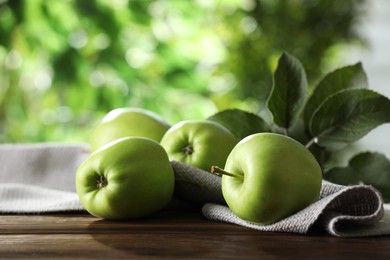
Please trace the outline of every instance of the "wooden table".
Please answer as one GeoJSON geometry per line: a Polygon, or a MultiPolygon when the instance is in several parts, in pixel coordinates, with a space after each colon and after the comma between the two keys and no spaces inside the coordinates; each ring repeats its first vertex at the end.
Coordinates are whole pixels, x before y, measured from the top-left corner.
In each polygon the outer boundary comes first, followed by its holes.
{"type": "Polygon", "coordinates": [[[363,238],[343,238],[333,237],[319,231],[306,235],[261,232],[230,224],[209,221],[204,218],[198,208],[183,211],[165,210],[150,218],[133,221],[108,221],[99,219],[84,213],[50,214],[34,215],[0,215],[0,258],[47,258],[51,259],[64,258],[70,259],[93,258],[113,259],[118,258],[153,259],[182,259],[186,258],[201,259],[267,259],[271,258],[282,259],[360,259],[390,259],[390,236],[363,238]]]}

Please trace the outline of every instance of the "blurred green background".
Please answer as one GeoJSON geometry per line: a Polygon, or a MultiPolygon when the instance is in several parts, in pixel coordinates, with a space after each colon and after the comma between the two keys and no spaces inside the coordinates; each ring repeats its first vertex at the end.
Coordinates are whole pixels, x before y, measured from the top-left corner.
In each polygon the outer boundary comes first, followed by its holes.
{"type": "Polygon", "coordinates": [[[0,0],[0,142],[87,142],[91,130],[99,119],[112,109],[125,106],[145,108],[156,112],[172,124],[184,119],[201,119],[221,110],[234,107],[261,114],[265,99],[272,84],[272,74],[281,51],[287,51],[301,60],[307,72],[311,87],[326,72],[344,65],[343,56],[351,45],[365,45],[365,41],[357,32],[356,26],[364,13],[365,1],[361,0],[273,0],[230,0],[220,1],[198,0],[194,1],[176,0],[100,0],[94,1],[60,0],[53,1],[35,0],[0,0]]]}

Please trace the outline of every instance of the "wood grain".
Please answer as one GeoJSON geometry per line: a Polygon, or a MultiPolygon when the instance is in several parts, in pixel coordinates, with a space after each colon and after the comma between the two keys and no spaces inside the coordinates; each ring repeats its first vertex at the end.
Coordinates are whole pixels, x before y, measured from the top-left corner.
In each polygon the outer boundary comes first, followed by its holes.
{"type": "Polygon", "coordinates": [[[358,259],[373,258],[378,259],[390,257],[390,236],[365,238],[341,238],[333,237],[321,232],[317,232],[307,235],[259,232],[231,224],[208,221],[201,214],[200,209],[191,209],[186,211],[167,210],[147,219],[128,221],[108,221],[99,219],[83,213],[39,215],[0,215],[0,258],[57,258],[78,259],[91,258],[106,259],[125,258],[146,259],[257,259],[289,259],[293,258],[318,259],[337,259],[354,258],[358,259]]]}

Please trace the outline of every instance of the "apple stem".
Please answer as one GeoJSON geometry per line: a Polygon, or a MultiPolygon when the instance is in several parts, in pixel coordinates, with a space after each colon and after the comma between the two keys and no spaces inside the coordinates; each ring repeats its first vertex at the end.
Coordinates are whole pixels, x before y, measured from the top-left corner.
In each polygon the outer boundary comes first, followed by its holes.
{"type": "Polygon", "coordinates": [[[244,179],[244,176],[243,175],[235,174],[228,172],[221,168],[217,166],[212,166],[211,169],[211,173],[212,173],[218,176],[226,175],[232,177],[238,178],[242,180],[244,179]]]}

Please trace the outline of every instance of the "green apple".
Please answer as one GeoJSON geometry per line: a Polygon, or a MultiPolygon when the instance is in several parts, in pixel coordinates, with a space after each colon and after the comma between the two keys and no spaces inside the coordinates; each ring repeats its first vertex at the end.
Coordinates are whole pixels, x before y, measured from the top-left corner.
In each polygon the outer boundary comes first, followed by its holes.
{"type": "Polygon", "coordinates": [[[238,141],[236,137],[231,132],[221,125],[212,121],[202,120],[186,120],[178,123],[173,126],[166,132],[161,141],[161,144],[167,152],[170,159],[181,162],[194,167],[209,171],[212,165],[224,165],[229,154],[238,141]]]}
{"type": "Polygon", "coordinates": [[[287,136],[273,133],[257,133],[249,136],[240,141],[228,156],[225,169],[213,167],[213,172],[222,174],[222,191],[224,199],[231,210],[241,219],[262,224],[271,224],[291,215],[318,200],[321,188],[322,176],[322,170],[316,159],[306,147],[297,141],[287,136]]]}
{"type": "Polygon", "coordinates": [[[174,173],[168,157],[165,151],[161,145],[153,140],[141,137],[124,137],[111,142],[92,153],[79,167],[76,174],[76,189],[79,199],[86,210],[92,215],[106,219],[126,219],[146,217],[162,209],[171,199],[174,189],[174,173]]]}
{"type": "Polygon", "coordinates": [[[106,144],[119,138],[131,136],[137,136],[149,138],[158,142],[160,142],[161,138],[170,127],[170,126],[162,117],[151,111],[139,108],[118,108],[109,112],[98,124],[92,133],[91,140],[91,152],[106,144]]]}

